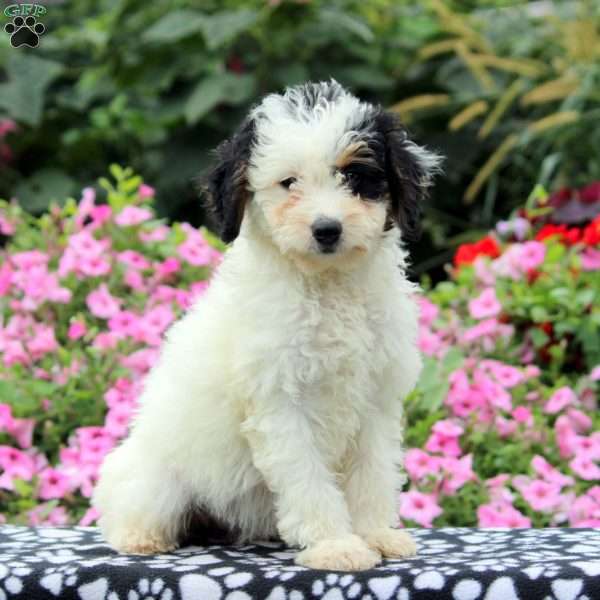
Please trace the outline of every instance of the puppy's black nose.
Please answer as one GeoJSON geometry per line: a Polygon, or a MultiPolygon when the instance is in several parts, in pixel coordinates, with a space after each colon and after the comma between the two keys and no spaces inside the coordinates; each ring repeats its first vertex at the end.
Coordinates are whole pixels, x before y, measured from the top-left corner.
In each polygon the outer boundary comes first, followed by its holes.
{"type": "Polygon", "coordinates": [[[311,226],[313,236],[318,243],[323,252],[333,252],[335,246],[339,240],[342,232],[342,225],[338,220],[323,217],[319,217],[311,226]]]}

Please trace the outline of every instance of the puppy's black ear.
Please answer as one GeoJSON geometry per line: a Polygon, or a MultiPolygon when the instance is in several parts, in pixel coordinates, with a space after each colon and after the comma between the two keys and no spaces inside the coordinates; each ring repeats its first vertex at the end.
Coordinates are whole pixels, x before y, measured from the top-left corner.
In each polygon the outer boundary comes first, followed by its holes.
{"type": "Polygon", "coordinates": [[[248,189],[247,170],[255,135],[254,124],[253,120],[246,120],[231,138],[221,143],[216,149],[217,161],[205,180],[209,208],[214,214],[220,229],[220,235],[222,240],[227,243],[232,242],[239,234],[246,204],[250,197],[250,193],[248,189]]]}
{"type": "Polygon", "coordinates": [[[420,219],[424,201],[427,197],[433,178],[440,170],[442,157],[420,146],[409,140],[407,132],[397,115],[382,110],[375,118],[376,127],[383,141],[385,149],[385,168],[388,185],[390,201],[390,216],[398,225],[405,239],[417,239],[420,233],[420,219]]]}

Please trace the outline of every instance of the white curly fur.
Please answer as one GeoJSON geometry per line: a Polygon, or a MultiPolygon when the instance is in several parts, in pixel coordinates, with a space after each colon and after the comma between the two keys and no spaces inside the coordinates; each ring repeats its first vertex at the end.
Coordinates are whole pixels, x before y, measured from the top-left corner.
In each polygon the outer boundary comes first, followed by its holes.
{"type": "Polygon", "coordinates": [[[187,513],[198,508],[238,532],[241,541],[279,536],[287,543],[304,549],[298,556],[298,563],[320,568],[351,570],[373,567],[384,556],[408,556],[416,550],[406,533],[395,531],[396,497],[400,484],[402,398],[414,387],[422,364],[416,348],[417,310],[412,296],[417,289],[405,277],[405,256],[396,227],[384,233],[386,202],[366,202],[354,196],[330,169],[340,148],[340,139],[353,140],[351,120],[365,106],[348,95],[300,121],[289,116],[280,97],[270,96],[255,110],[258,126],[248,177],[253,196],[247,207],[239,236],[224,258],[208,290],[191,311],[168,331],[159,362],[148,377],[130,436],[106,458],[92,503],[101,511],[100,527],[109,543],[122,552],[161,552],[177,547],[187,513]],[[344,226],[340,248],[327,256],[315,249],[309,225],[319,216],[337,218],[344,226]],[[297,179],[288,192],[277,182],[292,175],[297,179]],[[282,146],[282,131],[296,131],[282,146]]]}

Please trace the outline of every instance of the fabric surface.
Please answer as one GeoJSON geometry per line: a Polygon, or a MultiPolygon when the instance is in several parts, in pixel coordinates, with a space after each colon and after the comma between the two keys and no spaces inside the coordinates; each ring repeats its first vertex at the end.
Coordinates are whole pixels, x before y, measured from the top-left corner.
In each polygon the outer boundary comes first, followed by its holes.
{"type": "Polygon", "coordinates": [[[489,530],[458,528],[435,530],[411,530],[419,546],[419,556],[406,560],[387,560],[379,567],[360,573],[330,573],[296,566],[293,561],[294,552],[279,544],[267,542],[241,546],[189,546],[172,553],[152,557],[119,555],[109,548],[95,528],[30,528],[6,525],[0,528],[0,600],[38,600],[59,598],[85,600],[195,600],[267,598],[271,600],[300,600],[304,598],[334,599],[465,600],[592,600],[600,598],[600,529],[489,530]]]}

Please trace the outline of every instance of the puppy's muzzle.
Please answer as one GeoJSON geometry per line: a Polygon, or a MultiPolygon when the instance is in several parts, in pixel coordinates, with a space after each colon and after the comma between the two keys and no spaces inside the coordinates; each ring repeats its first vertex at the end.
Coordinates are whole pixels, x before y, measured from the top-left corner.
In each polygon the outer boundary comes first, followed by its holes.
{"type": "Polygon", "coordinates": [[[321,252],[326,253],[333,253],[338,245],[342,232],[342,224],[337,220],[324,217],[318,217],[311,226],[313,236],[317,243],[321,252]]]}

